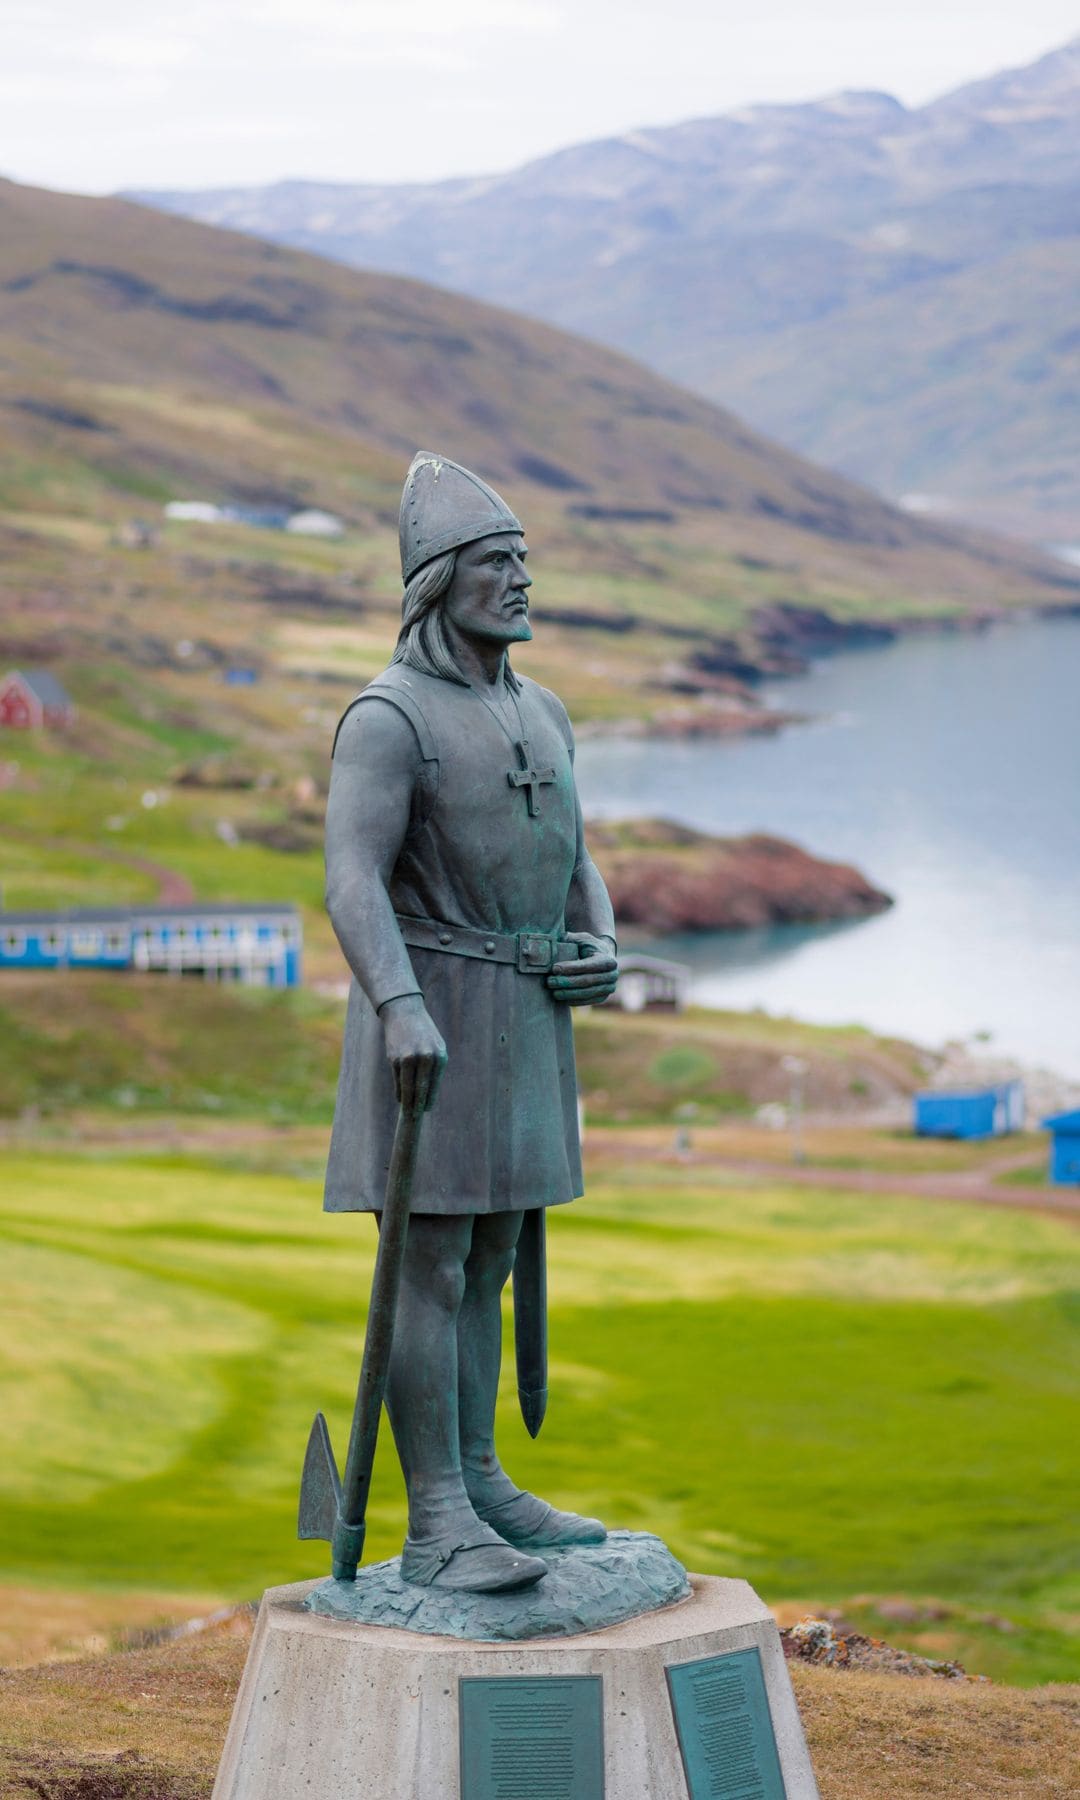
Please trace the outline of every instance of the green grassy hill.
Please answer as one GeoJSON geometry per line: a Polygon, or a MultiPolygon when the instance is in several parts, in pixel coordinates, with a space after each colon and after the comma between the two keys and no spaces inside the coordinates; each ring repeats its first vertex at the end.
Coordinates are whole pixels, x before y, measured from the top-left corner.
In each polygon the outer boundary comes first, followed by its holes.
{"type": "Polygon", "coordinates": [[[562,693],[576,719],[600,721],[756,704],[728,671],[760,663],[776,649],[777,602],[821,608],[840,621],[926,617],[1071,598],[1080,588],[1033,554],[932,529],[778,450],[720,411],[598,346],[422,284],[365,274],[118,201],[78,198],[0,183],[0,664],[50,667],[72,690],[79,716],[69,733],[4,733],[0,754],[4,823],[0,883],[7,907],[150,899],[168,870],[203,898],[295,898],[304,909],[314,978],[342,972],[321,905],[320,807],[334,722],[357,688],[384,664],[396,635],[399,599],[395,518],[402,474],[414,446],[426,443],[475,465],[506,488],[530,525],[537,640],[522,650],[521,666],[562,693]],[[332,507],[349,527],[342,541],[314,541],[249,526],[162,523],[161,503],[173,496],[332,507]],[[124,529],[134,517],[151,522],[149,545],[126,548],[124,529]],[[230,667],[253,670],[254,686],[226,687],[230,667]]]}
{"type": "MultiPolygon", "coordinates": [[[[305,990],[273,992],[153,976],[7,973],[0,985],[0,1121],[29,1115],[59,1124],[76,1110],[103,1109],[134,1121],[136,1115],[328,1125],[332,1115],[344,1017],[344,1002],[305,990]]],[[[648,1123],[670,1121],[688,1106],[699,1123],[749,1115],[765,1101],[787,1098],[790,1084],[781,1064],[785,1054],[796,1050],[806,1063],[807,1102],[812,1109],[852,1113],[903,1098],[926,1076],[922,1053],[904,1041],[881,1038],[860,1027],[811,1026],[761,1015],[691,1011],[682,1015],[591,1011],[578,1017],[576,1035],[580,1082],[591,1122],[648,1123]]]]}
{"type": "Polygon", "coordinates": [[[1080,586],[1032,553],[931,528],[766,443],[726,414],[594,344],[418,283],[365,274],[119,201],[78,198],[0,183],[0,664],[51,667],[73,692],[79,717],[69,734],[4,734],[0,749],[4,822],[0,883],[8,907],[151,898],[161,868],[173,870],[202,898],[295,897],[306,908],[314,975],[340,972],[321,907],[319,803],[334,722],[357,688],[384,664],[396,635],[399,597],[395,519],[403,469],[418,443],[459,456],[503,485],[530,525],[537,639],[521,651],[521,666],[559,691],[579,722],[754,708],[732,673],[774,656],[784,605],[819,608],[841,622],[925,618],[1074,599],[1080,586]],[[171,496],[331,507],[348,524],[342,541],[316,541],[247,526],[162,523],[161,504],[171,496]],[[134,517],[152,525],[148,546],[126,548],[124,530],[134,517]],[[255,686],[225,687],[232,666],[255,671],[255,686]]]}
{"type": "MultiPolygon", "coordinates": [[[[735,662],[762,656],[752,627],[756,609],[777,601],[822,607],[839,619],[928,616],[1016,603],[1050,603],[1076,594],[1078,583],[1034,552],[929,526],[768,443],[722,411],[603,348],[500,310],[409,281],[347,270],[316,258],[116,201],[64,196],[0,182],[0,554],[6,658],[53,658],[68,675],[90,667],[147,683],[244,657],[329,704],[382,663],[392,639],[398,589],[394,522],[404,467],[419,444],[465,460],[506,489],[528,523],[536,567],[537,644],[523,659],[530,670],[561,683],[579,716],[649,713],[696,647],[735,662]],[[150,549],[123,550],[115,534],[133,514],[154,519],[171,496],[332,508],[350,527],[342,544],[315,544],[260,530],[171,526],[150,549]],[[197,654],[185,664],[174,647],[191,639],[197,654]]],[[[198,701],[188,710],[212,734],[208,709],[198,701]]]]}

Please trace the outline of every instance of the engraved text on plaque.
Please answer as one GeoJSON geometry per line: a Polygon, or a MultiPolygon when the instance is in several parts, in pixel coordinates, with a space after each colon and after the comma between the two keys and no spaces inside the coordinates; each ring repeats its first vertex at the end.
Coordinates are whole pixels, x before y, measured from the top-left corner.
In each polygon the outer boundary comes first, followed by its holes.
{"type": "Polygon", "coordinates": [[[604,1800],[602,1686],[600,1676],[463,1678],[459,1684],[461,1800],[604,1800]]]}
{"type": "Polygon", "coordinates": [[[759,1652],[752,1648],[667,1668],[667,1675],[690,1800],[786,1800],[759,1652]]]}

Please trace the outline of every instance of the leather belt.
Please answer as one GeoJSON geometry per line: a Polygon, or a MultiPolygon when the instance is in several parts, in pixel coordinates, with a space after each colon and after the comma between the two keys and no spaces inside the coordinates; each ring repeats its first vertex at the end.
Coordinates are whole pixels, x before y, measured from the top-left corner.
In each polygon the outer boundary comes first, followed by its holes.
{"type": "Polygon", "coordinates": [[[578,960],[579,950],[577,943],[561,939],[555,934],[523,931],[515,934],[501,934],[473,928],[395,914],[406,946],[473,958],[482,961],[513,965],[522,974],[548,974],[555,962],[578,960]]]}

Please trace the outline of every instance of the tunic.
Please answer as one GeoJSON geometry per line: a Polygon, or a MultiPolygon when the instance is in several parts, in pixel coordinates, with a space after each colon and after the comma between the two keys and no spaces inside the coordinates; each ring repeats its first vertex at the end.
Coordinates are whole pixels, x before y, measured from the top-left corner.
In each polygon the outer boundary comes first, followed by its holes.
{"type": "MultiPolygon", "coordinates": [[[[345,714],[336,739],[327,821],[327,907],[353,972],[324,1198],[327,1211],[381,1210],[398,1107],[377,1006],[397,995],[419,990],[446,1043],[449,1060],[421,1135],[411,1209],[429,1214],[472,1214],[555,1205],[582,1193],[571,1009],[553,998],[542,974],[524,973],[514,964],[405,945],[398,917],[506,936],[518,933],[615,935],[610,900],[585,847],[573,769],[573,737],[565,710],[554,695],[525,677],[516,701],[497,708],[506,729],[472,688],[397,664],[372,683],[345,714]],[[537,788],[538,817],[530,815],[529,788],[511,786],[507,773],[520,767],[517,738],[528,741],[531,766],[555,777],[537,788]]],[[[508,692],[500,679],[492,698],[508,692]]]]}

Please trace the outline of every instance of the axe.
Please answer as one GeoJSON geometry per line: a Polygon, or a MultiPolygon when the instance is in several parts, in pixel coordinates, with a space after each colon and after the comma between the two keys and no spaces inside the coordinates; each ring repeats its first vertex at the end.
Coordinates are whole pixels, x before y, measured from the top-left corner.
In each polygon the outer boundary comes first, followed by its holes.
{"type": "Polygon", "coordinates": [[[408,1230],[410,1202],[423,1112],[400,1107],[388,1174],[361,1367],[343,1476],[339,1475],[324,1414],[317,1412],[309,1437],[301,1481],[297,1536],[302,1539],[324,1539],[332,1544],[332,1576],[341,1581],[354,1582],[364,1546],[367,1504],[390,1357],[408,1230]]]}

